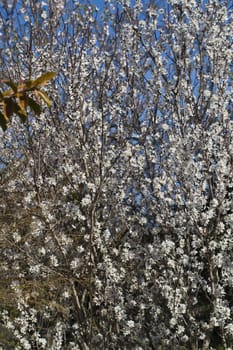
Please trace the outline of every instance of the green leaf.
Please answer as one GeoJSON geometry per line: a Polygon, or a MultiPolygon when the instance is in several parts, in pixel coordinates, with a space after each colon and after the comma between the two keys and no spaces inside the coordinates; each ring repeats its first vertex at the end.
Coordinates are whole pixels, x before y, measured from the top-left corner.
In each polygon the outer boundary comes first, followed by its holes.
{"type": "Polygon", "coordinates": [[[44,74],[40,76],[40,77],[33,81],[33,85],[35,86],[42,85],[46,84],[47,82],[56,76],[56,73],[52,72],[48,72],[44,74]]]}
{"type": "Polygon", "coordinates": [[[0,125],[2,128],[4,132],[7,128],[7,125],[8,121],[2,113],[0,111],[0,125]]]}
{"type": "Polygon", "coordinates": [[[47,105],[49,107],[51,107],[52,103],[48,96],[46,92],[39,90],[38,89],[37,93],[43,100],[47,105]]]}
{"type": "Polygon", "coordinates": [[[16,93],[18,89],[18,85],[12,81],[4,81],[4,83],[10,87],[11,87],[12,90],[16,93]]]}
{"type": "Polygon", "coordinates": [[[26,122],[27,118],[27,114],[25,109],[20,106],[19,104],[15,103],[15,111],[14,111],[20,118],[22,122],[26,122]]]}
{"type": "Polygon", "coordinates": [[[7,112],[3,114],[6,114],[7,118],[11,117],[14,113],[18,115],[23,122],[25,122],[27,118],[27,114],[24,108],[20,106],[21,105],[17,103],[11,99],[7,99],[7,100],[5,111],[7,112]]]}
{"type": "Polygon", "coordinates": [[[9,119],[13,114],[15,111],[15,103],[12,99],[8,98],[4,100],[4,113],[3,113],[5,117],[9,119]]]}
{"type": "Polygon", "coordinates": [[[32,99],[33,98],[28,97],[28,104],[30,108],[34,111],[36,115],[40,115],[42,111],[42,110],[39,104],[32,99]]]}
{"type": "Polygon", "coordinates": [[[30,89],[36,86],[37,85],[33,83],[36,81],[32,80],[25,80],[23,84],[21,85],[22,89],[22,91],[26,89],[30,89]]]}
{"type": "Polygon", "coordinates": [[[27,121],[27,116],[24,112],[24,111],[19,109],[16,113],[20,118],[21,122],[24,123],[27,121]]]}

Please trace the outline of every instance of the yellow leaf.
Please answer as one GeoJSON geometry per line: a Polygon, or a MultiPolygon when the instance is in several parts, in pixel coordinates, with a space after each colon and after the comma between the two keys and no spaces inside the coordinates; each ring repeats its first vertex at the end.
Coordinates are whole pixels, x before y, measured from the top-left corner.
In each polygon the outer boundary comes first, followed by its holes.
{"type": "Polygon", "coordinates": [[[38,89],[37,93],[43,100],[47,105],[49,107],[51,107],[52,103],[48,96],[46,92],[39,90],[38,89]]]}
{"type": "Polygon", "coordinates": [[[25,110],[28,104],[28,97],[25,95],[27,94],[18,96],[18,103],[19,107],[23,110],[25,110]]]}
{"type": "Polygon", "coordinates": [[[44,85],[50,80],[56,76],[56,73],[52,72],[48,72],[44,74],[40,76],[40,77],[33,81],[33,86],[37,86],[44,85]]]}
{"type": "Polygon", "coordinates": [[[14,96],[14,94],[13,90],[7,90],[3,92],[2,93],[3,99],[6,98],[13,96],[14,96]]]}

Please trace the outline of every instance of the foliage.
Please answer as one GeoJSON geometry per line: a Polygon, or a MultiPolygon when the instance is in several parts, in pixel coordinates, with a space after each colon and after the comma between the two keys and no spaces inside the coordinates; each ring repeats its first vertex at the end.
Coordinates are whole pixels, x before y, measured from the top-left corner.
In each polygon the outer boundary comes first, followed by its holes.
{"type": "Polygon", "coordinates": [[[231,349],[233,345],[233,303],[232,232],[233,224],[232,201],[233,134],[231,78],[229,74],[232,62],[232,41],[231,2],[214,0],[202,1],[105,1],[99,12],[89,2],[73,0],[33,2],[24,1],[0,4],[2,41],[0,64],[7,80],[20,81],[19,77],[41,76],[43,70],[58,72],[57,77],[46,88],[46,92],[53,96],[54,104],[37,116],[30,110],[28,114],[29,122],[25,127],[13,119],[10,128],[2,136],[0,156],[2,174],[0,181],[1,233],[0,237],[1,321],[11,334],[17,349],[75,350],[100,349],[188,349],[231,349]]]}
{"type": "Polygon", "coordinates": [[[46,84],[49,80],[55,76],[55,73],[51,72],[47,72],[42,75],[38,78],[34,80],[26,80],[18,84],[10,80],[2,80],[1,82],[11,88],[7,90],[0,92],[0,125],[4,131],[7,129],[7,125],[13,114],[17,114],[24,123],[27,118],[27,114],[26,110],[29,105],[32,111],[38,116],[42,111],[40,104],[34,99],[29,96],[29,92],[33,94],[37,100],[40,98],[47,104],[47,106],[51,107],[51,102],[48,96],[45,91],[41,90],[41,87],[46,84]]]}

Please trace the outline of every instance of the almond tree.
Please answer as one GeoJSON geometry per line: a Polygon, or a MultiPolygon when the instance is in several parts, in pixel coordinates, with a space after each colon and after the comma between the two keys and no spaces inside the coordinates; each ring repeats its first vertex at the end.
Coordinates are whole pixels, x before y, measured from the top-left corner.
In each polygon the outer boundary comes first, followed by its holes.
{"type": "Polygon", "coordinates": [[[57,72],[57,78],[45,89],[53,99],[53,106],[37,116],[31,111],[27,125],[20,125],[14,119],[10,129],[2,136],[1,151],[2,176],[1,183],[1,313],[2,321],[12,334],[9,341],[18,349],[230,349],[232,345],[232,279],[232,112],[230,71],[232,62],[231,39],[231,2],[170,0],[165,2],[141,1],[106,1],[99,11],[90,2],[68,1],[45,1],[34,4],[25,0],[2,5],[2,27],[3,39],[1,62],[6,79],[35,79],[44,70],[57,72]]]}

